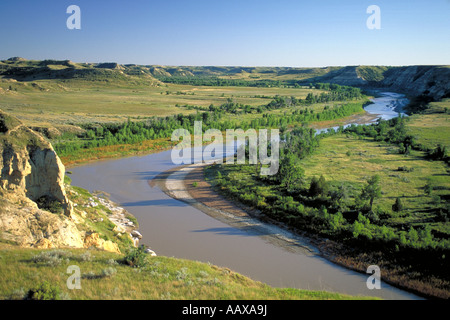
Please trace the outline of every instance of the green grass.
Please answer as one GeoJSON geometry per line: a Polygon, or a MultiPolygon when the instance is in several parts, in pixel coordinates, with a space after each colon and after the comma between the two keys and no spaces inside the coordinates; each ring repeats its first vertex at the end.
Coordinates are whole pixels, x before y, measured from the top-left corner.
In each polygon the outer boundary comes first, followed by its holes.
{"type": "MultiPolygon", "coordinates": [[[[400,197],[404,203],[406,219],[409,223],[420,224],[424,220],[435,217],[433,213],[429,213],[435,206],[432,201],[432,197],[425,195],[424,186],[431,182],[436,190],[433,194],[445,197],[450,194],[450,182],[448,178],[447,167],[442,161],[426,161],[424,152],[414,151],[408,156],[398,154],[398,148],[388,144],[353,138],[347,138],[342,135],[322,139],[320,146],[311,158],[305,159],[301,163],[306,173],[307,182],[314,176],[322,175],[334,186],[344,183],[352,186],[355,195],[359,193],[362,187],[370,176],[378,174],[381,180],[382,197],[375,200],[374,205],[379,206],[385,211],[389,211],[396,198],[400,197]],[[406,167],[413,170],[412,172],[398,171],[399,167],[406,167]]],[[[447,229],[450,235],[450,223],[447,229]]]]}
{"type": "Polygon", "coordinates": [[[446,100],[441,102],[436,102],[430,103],[430,108],[428,109],[426,114],[417,115],[413,115],[407,123],[408,134],[413,135],[416,139],[417,143],[421,144],[427,148],[434,149],[439,144],[446,146],[447,149],[450,149],[450,113],[445,113],[445,108],[450,111],[450,100],[446,100]]]}
{"type": "Polygon", "coordinates": [[[33,257],[39,255],[43,250],[21,248],[0,243],[0,267],[2,274],[0,281],[0,299],[18,299],[30,289],[46,281],[59,288],[69,299],[78,300],[97,300],[101,299],[116,300],[160,300],[164,299],[183,300],[220,300],[224,299],[235,300],[266,300],[271,299],[294,300],[324,300],[367,299],[363,297],[355,297],[334,293],[293,289],[273,288],[265,284],[254,281],[229,269],[205,263],[166,257],[149,257],[146,266],[139,268],[134,268],[122,263],[123,255],[94,250],[70,249],[64,249],[63,257],[57,265],[49,265],[45,262],[34,262],[33,257]],[[66,285],[68,277],[67,268],[72,265],[79,266],[82,275],[81,282],[81,289],[69,290],[66,285]],[[116,272],[109,276],[102,276],[107,268],[114,268],[116,272]],[[86,261],[86,252],[90,252],[90,261],[86,261]]]}
{"type": "MultiPolygon", "coordinates": [[[[181,113],[186,114],[194,113],[197,111],[182,107],[186,105],[198,106],[206,108],[212,104],[217,106],[227,102],[229,98],[238,103],[254,106],[258,106],[271,101],[257,96],[293,96],[304,99],[311,89],[279,88],[216,87],[197,87],[185,85],[173,85],[155,86],[130,84],[118,82],[114,83],[101,83],[79,80],[38,80],[31,82],[12,82],[5,80],[0,80],[0,87],[4,90],[0,104],[0,108],[17,117],[27,125],[31,126],[74,124],[96,122],[122,122],[128,119],[139,120],[154,116],[167,116],[181,113]],[[10,85],[14,91],[7,91],[10,85]]],[[[315,94],[322,91],[315,90],[315,94]]]]}
{"type": "MultiPolygon", "coordinates": [[[[126,251],[132,244],[132,240],[125,234],[121,234],[114,231],[115,226],[108,218],[112,212],[101,204],[96,201],[94,196],[87,190],[76,186],[70,186],[68,183],[70,179],[65,179],[67,195],[72,202],[78,204],[75,208],[76,213],[84,212],[83,222],[77,225],[79,230],[94,233],[98,233],[102,239],[111,241],[117,244],[121,252],[126,251]],[[87,205],[92,201],[89,199],[93,199],[97,203],[97,207],[91,207],[87,205]]],[[[131,220],[136,221],[135,225],[139,226],[135,218],[130,216],[131,220]]]]}
{"type": "Polygon", "coordinates": [[[356,70],[357,74],[365,80],[369,82],[379,82],[383,80],[384,79],[384,75],[383,75],[388,69],[389,71],[389,67],[375,66],[360,66],[356,68],[356,70]]]}

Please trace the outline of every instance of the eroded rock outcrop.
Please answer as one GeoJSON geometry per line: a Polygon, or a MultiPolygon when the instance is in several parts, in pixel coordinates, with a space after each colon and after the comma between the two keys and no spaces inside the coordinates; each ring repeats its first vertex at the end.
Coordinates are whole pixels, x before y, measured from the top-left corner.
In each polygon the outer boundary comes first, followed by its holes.
{"type": "Polygon", "coordinates": [[[436,100],[450,97],[450,66],[409,66],[407,67],[403,67],[391,68],[384,74],[384,78],[381,83],[384,86],[397,90],[409,92],[418,95],[424,94],[429,96],[436,100]]]}
{"type": "Polygon", "coordinates": [[[44,139],[41,135],[22,125],[19,120],[6,114],[0,110],[0,186],[5,196],[13,199],[25,197],[35,202],[43,198],[53,201],[57,201],[61,203],[65,215],[70,216],[73,211],[73,206],[67,197],[64,186],[64,180],[65,168],[50,143],[44,139]]]}
{"type": "Polygon", "coordinates": [[[102,239],[98,233],[89,233],[91,234],[87,234],[84,240],[84,247],[88,248],[93,247],[101,249],[107,251],[116,253],[120,253],[120,250],[117,244],[109,240],[106,240],[102,239]]]}
{"type": "Polygon", "coordinates": [[[102,239],[100,234],[86,230],[84,218],[80,216],[74,211],[74,207],[66,193],[64,182],[65,168],[50,143],[40,134],[26,127],[16,118],[4,113],[0,109],[0,238],[14,242],[21,246],[41,248],[43,249],[61,247],[86,248],[93,247],[111,252],[120,253],[118,245],[112,241],[102,239]],[[52,204],[52,207],[46,207],[45,204],[52,204]]]}
{"type": "Polygon", "coordinates": [[[389,67],[374,66],[370,67],[364,66],[350,66],[331,71],[322,76],[307,80],[311,82],[326,82],[339,84],[341,85],[369,87],[379,87],[402,92],[415,96],[425,95],[429,96],[435,100],[439,100],[445,98],[450,98],[450,66],[422,66],[389,67]]]}
{"type": "MultiPolygon", "coordinates": [[[[38,209],[27,202],[18,203],[7,199],[2,199],[0,203],[0,226],[1,238],[14,242],[21,246],[26,247],[46,248],[65,247],[84,248],[84,239],[83,234],[78,229],[76,225],[70,218],[63,216],[54,214],[47,211],[38,209]]],[[[20,201],[24,199],[19,196],[16,200],[20,201]]]]}

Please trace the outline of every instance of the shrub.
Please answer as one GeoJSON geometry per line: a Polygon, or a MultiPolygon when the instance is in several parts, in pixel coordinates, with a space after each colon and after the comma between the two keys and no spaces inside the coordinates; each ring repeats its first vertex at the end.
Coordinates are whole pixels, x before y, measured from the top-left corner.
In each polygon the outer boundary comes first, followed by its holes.
{"type": "Polygon", "coordinates": [[[43,196],[36,200],[36,204],[37,204],[39,209],[47,210],[48,211],[52,213],[59,214],[63,213],[63,208],[61,202],[57,200],[47,196],[43,196]]]}
{"type": "Polygon", "coordinates": [[[431,183],[427,183],[424,187],[424,191],[426,195],[430,196],[431,195],[433,190],[433,185],[432,187],[431,183]]]}
{"type": "Polygon", "coordinates": [[[16,289],[9,295],[8,300],[21,300],[25,299],[26,295],[24,288],[19,288],[21,289],[16,289]]]}
{"type": "Polygon", "coordinates": [[[71,255],[71,253],[63,250],[54,250],[50,251],[44,251],[32,257],[32,261],[36,263],[42,263],[46,265],[54,267],[59,265],[63,262],[63,258],[64,258],[68,259],[71,255]]]}
{"type": "Polygon", "coordinates": [[[137,248],[132,248],[128,250],[125,257],[124,258],[124,263],[129,265],[130,266],[139,268],[142,267],[146,266],[147,262],[147,255],[145,251],[145,246],[141,246],[137,248]]]}
{"type": "Polygon", "coordinates": [[[110,277],[114,276],[117,272],[118,271],[114,268],[110,267],[107,268],[102,270],[102,276],[105,277],[110,277]]]}
{"type": "Polygon", "coordinates": [[[327,196],[329,191],[329,187],[327,182],[323,176],[321,176],[318,180],[315,176],[311,181],[311,182],[309,190],[309,194],[313,197],[317,197],[321,195],[326,196],[327,196]]]}
{"type": "Polygon", "coordinates": [[[397,197],[395,202],[392,207],[392,209],[394,212],[398,212],[402,211],[404,207],[402,202],[400,198],[397,197]]]}
{"type": "Polygon", "coordinates": [[[332,231],[337,231],[343,227],[346,222],[341,212],[337,212],[336,214],[332,215],[330,222],[330,226],[332,231]]]}
{"type": "Polygon", "coordinates": [[[185,280],[187,279],[189,275],[188,270],[187,268],[183,268],[179,270],[176,273],[176,279],[179,280],[185,280]]]}
{"type": "Polygon", "coordinates": [[[92,260],[92,256],[90,252],[88,251],[84,252],[84,253],[80,255],[80,259],[83,261],[90,261],[92,260]]]}
{"type": "Polygon", "coordinates": [[[25,297],[26,300],[63,300],[67,299],[67,295],[65,293],[61,292],[60,288],[54,285],[53,285],[46,281],[44,281],[44,282],[37,286],[37,287],[30,289],[27,293],[25,297]]]}
{"type": "Polygon", "coordinates": [[[92,271],[90,271],[88,272],[83,274],[82,277],[84,279],[96,279],[101,277],[99,276],[92,271]]]}
{"type": "Polygon", "coordinates": [[[437,206],[440,205],[441,201],[441,200],[440,196],[436,195],[432,196],[432,201],[433,205],[437,206]]]}

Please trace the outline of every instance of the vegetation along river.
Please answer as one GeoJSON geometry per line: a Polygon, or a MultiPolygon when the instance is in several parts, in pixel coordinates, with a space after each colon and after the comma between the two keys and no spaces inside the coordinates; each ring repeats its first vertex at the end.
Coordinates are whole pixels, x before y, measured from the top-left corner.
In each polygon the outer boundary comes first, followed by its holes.
{"type": "MultiPolygon", "coordinates": [[[[241,228],[212,217],[184,202],[171,198],[157,186],[152,186],[147,182],[166,171],[177,167],[171,160],[171,151],[165,151],[148,155],[96,162],[72,168],[72,184],[92,191],[101,190],[110,194],[113,201],[119,203],[137,218],[140,226],[139,230],[143,237],[140,243],[149,246],[159,255],[202,261],[229,268],[242,274],[276,287],[290,287],[313,290],[324,290],[355,295],[376,296],[386,299],[419,299],[416,296],[382,282],[382,289],[369,290],[365,284],[370,274],[361,274],[336,265],[317,255],[315,249],[307,246],[303,240],[273,228],[241,228]],[[286,241],[272,241],[281,235],[286,241]]],[[[374,99],[372,104],[366,107],[367,111],[384,119],[395,117],[407,101],[402,94],[384,92],[374,99]]]]}

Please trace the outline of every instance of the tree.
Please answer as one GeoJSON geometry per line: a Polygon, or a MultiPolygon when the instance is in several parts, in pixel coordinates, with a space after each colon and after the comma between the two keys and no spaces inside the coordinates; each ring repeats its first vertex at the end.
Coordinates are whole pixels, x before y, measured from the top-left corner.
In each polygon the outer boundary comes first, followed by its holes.
{"type": "Polygon", "coordinates": [[[396,212],[399,212],[403,210],[403,204],[400,198],[397,197],[395,202],[393,206],[392,205],[392,210],[396,212]]]}
{"type": "Polygon", "coordinates": [[[446,152],[446,147],[441,145],[442,144],[438,144],[436,148],[430,153],[431,158],[437,160],[444,160],[446,156],[447,150],[446,152]]]}
{"type": "Polygon", "coordinates": [[[424,191],[426,195],[430,196],[432,194],[433,188],[432,184],[431,183],[427,183],[424,187],[424,191]]]}
{"type": "Polygon", "coordinates": [[[327,196],[329,191],[329,188],[328,183],[323,176],[322,174],[321,177],[318,179],[315,177],[312,179],[309,190],[309,194],[314,197],[323,196],[327,196]]]}
{"type": "Polygon", "coordinates": [[[374,200],[377,198],[381,197],[381,192],[380,179],[379,175],[375,175],[373,176],[367,180],[367,184],[363,189],[361,194],[361,198],[365,200],[369,200],[370,210],[372,210],[374,200]]]}
{"type": "Polygon", "coordinates": [[[331,199],[333,202],[334,206],[340,210],[343,210],[345,207],[345,203],[349,196],[348,188],[343,184],[342,184],[336,189],[331,191],[330,194],[331,199]]]}
{"type": "Polygon", "coordinates": [[[283,158],[280,164],[280,168],[278,174],[278,179],[281,185],[283,185],[289,191],[293,186],[298,185],[301,181],[304,175],[304,171],[299,164],[297,157],[292,153],[288,152],[283,158]]]}

